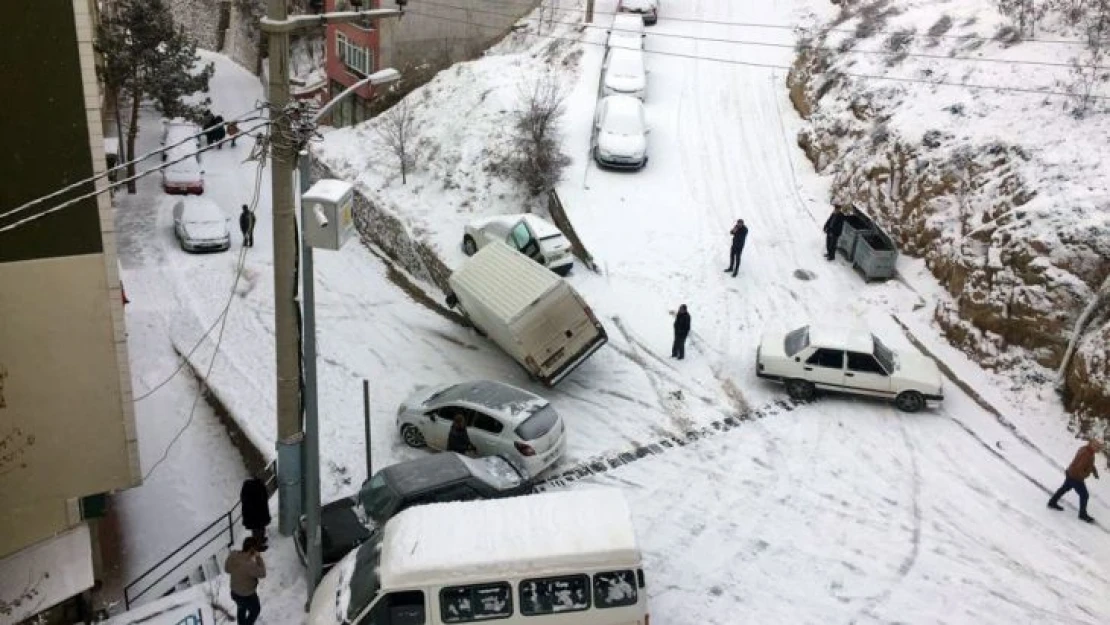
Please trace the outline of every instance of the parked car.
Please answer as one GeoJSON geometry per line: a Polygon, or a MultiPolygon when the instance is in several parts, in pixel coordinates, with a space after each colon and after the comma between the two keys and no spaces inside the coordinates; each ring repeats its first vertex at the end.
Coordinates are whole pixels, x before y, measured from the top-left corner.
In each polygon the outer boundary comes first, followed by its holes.
{"type": "Polygon", "coordinates": [[[524,467],[529,475],[534,477],[558,461],[566,450],[566,433],[562,419],[548,401],[530,392],[497,381],[476,381],[418,389],[400,405],[397,415],[397,424],[403,441],[413,447],[429,447],[442,450],[446,448],[449,432],[455,416],[462,415],[466,421],[469,438],[480,456],[503,456],[524,467]]]}
{"type": "Polygon", "coordinates": [[[614,17],[606,42],[607,48],[639,50],[643,50],[644,28],[644,22],[639,16],[619,13],[614,17]]]}
{"type": "Polygon", "coordinates": [[[171,163],[161,170],[163,191],[170,194],[202,194],[204,190],[203,172],[198,151],[201,145],[199,136],[193,137],[201,131],[196,125],[181,119],[163,120],[162,146],[169,148],[162,152],[162,163],[171,163]]]}
{"type": "Polygon", "coordinates": [[[658,0],[619,0],[617,9],[618,13],[629,13],[638,14],[642,19],[643,24],[648,25],[653,25],[657,22],[658,16],[658,0]]]}
{"type": "Polygon", "coordinates": [[[596,143],[594,149],[594,157],[599,166],[618,169],[642,169],[647,163],[647,129],[642,102],[636,98],[618,95],[604,98],[599,105],[596,124],[596,143]]]}
{"type": "Polygon", "coordinates": [[[943,397],[942,376],[934,360],[912,351],[891,349],[871,333],[861,329],[848,329],[817,325],[806,325],[787,333],[771,332],[764,334],[757,352],[757,373],[759,377],[783,382],[789,395],[796,400],[808,400],[814,397],[817,389],[892,399],[898,408],[907,412],[917,412],[926,406],[926,400],[941,401],[943,397]]]}
{"type": "Polygon", "coordinates": [[[477,251],[492,241],[502,241],[560,275],[565,276],[569,274],[573,266],[574,259],[569,241],[555,225],[533,214],[515,214],[486,218],[473,221],[466,225],[462,244],[464,252],[469,256],[473,256],[477,251]]]}
{"type": "MultiPolygon", "coordinates": [[[[531,493],[532,482],[523,469],[505,457],[493,456],[474,459],[449,451],[395,464],[378,471],[364,483],[358,493],[329,503],[322,507],[320,521],[323,569],[327,570],[352,550],[372,538],[389,519],[407,508],[432,503],[511,497],[531,493]]],[[[295,544],[302,561],[306,561],[306,524],[303,516],[294,534],[295,544]]]]}
{"type": "Polygon", "coordinates": [[[603,69],[602,96],[621,95],[631,96],[641,100],[645,100],[647,84],[643,52],[639,50],[621,49],[612,49],[606,58],[603,69]]]}
{"type": "Polygon", "coordinates": [[[173,208],[174,233],[184,251],[191,252],[214,251],[224,251],[230,248],[230,234],[228,226],[229,219],[215,202],[199,197],[185,197],[176,201],[173,208]]]}

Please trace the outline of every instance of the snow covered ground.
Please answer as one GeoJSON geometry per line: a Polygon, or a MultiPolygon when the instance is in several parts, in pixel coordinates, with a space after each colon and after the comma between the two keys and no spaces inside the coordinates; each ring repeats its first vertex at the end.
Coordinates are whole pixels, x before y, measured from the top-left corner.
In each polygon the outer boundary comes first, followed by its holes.
{"type": "MultiPolygon", "coordinates": [[[[567,422],[570,443],[563,467],[615,456],[738,414],[769,415],[583,479],[624,487],[632,502],[646,555],[653,623],[815,622],[1101,622],[1110,611],[1107,531],[1043,507],[1078,444],[1063,433],[1063,414],[1033,415],[973,365],[952,356],[930,320],[930,280],[911,259],[903,262],[909,281],[866,285],[847,266],[821,258],[828,181],[819,179],[791,139],[800,123],[787,102],[783,71],[677,55],[788,65],[790,48],[747,48],[704,40],[755,37],[791,44],[790,30],[751,30],[718,22],[794,23],[803,3],[706,1],[663,4],[659,25],[647,31],[649,70],[650,165],[635,175],[598,171],[587,156],[590,129],[603,32],[589,29],[579,57],[571,44],[547,57],[545,38],[510,41],[481,60],[451,68],[413,96],[426,151],[420,170],[405,187],[385,165],[371,170],[363,153],[375,155],[373,134],[361,128],[331,132],[316,153],[438,250],[449,266],[461,263],[461,224],[473,216],[521,211],[527,198],[482,173],[491,153],[507,140],[503,127],[520,78],[554,57],[572,88],[566,119],[566,152],[575,160],[559,191],[581,237],[605,270],[600,276],[579,268],[570,279],[610,329],[611,343],[552,391],[530,386],[514,363],[484,339],[416,301],[391,280],[392,269],[362,244],[315,255],[324,499],[352,491],[363,477],[360,380],[371,380],[375,467],[425,453],[403,447],[392,427],[394,407],[415,385],[489,377],[531,388],[551,399],[567,422]],[[880,402],[831,397],[789,410],[760,411],[784,397],[782,389],[754,376],[754,346],[766,326],[789,326],[809,318],[867,323],[891,343],[908,344],[899,321],[1002,414],[998,417],[951,383],[942,406],[907,416],[880,402]],[[682,302],[690,306],[695,333],[687,361],[667,360],[672,312],[682,302]],[[752,228],[739,277],[725,275],[729,226],[740,216],[752,228]]],[[[268,180],[263,176],[259,224],[210,379],[213,388],[264,453],[274,453],[273,325],[268,180]]],[[[177,308],[170,320],[177,349],[189,349],[228,301],[239,237],[228,254],[189,258],[175,249],[164,205],[146,223],[154,252],[172,259],[160,275],[177,308]]],[[[305,592],[289,540],[281,540],[267,554],[277,574],[262,586],[263,618],[297,623],[305,592]]],[[[253,171],[242,149],[210,155],[208,193],[231,214],[252,195],[253,171]]],[[[258,87],[251,75],[222,61],[217,66],[217,108],[248,109],[258,87]]],[[[1092,515],[1105,516],[1110,490],[1093,481],[1092,515]]],[[[206,367],[215,343],[209,339],[193,358],[206,367]]],[[[597,19],[606,20],[616,1],[600,0],[597,19]]]]}

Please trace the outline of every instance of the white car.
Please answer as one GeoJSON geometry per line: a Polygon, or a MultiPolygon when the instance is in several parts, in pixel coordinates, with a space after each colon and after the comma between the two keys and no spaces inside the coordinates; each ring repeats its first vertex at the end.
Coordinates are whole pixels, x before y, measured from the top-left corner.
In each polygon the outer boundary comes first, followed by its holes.
{"type": "Polygon", "coordinates": [[[618,12],[639,14],[642,20],[645,25],[652,25],[656,23],[658,18],[658,0],[619,0],[617,10],[618,12]]]}
{"type": "Polygon", "coordinates": [[[176,201],[173,208],[174,233],[184,251],[190,252],[213,251],[223,251],[229,249],[230,245],[229,219],[215,202],[200,197],[188,196],[176,201]]]}
{"type": "Polygon", "coordinates": [[[501,241],[537,261],[561,276],[568,276],[573,266],[573,256],[570,242],[556,226],[534,214],[513,214],[474,220],[465,226],[462,245],[465,252],[469,257],[492,241],[501,241]]]}
{"type": "Polygon", "coordinates": [[[647,163],[647,129],[642,101],[630,96],[610,96],[603,99],[598,107],[598,115],[596,123],[596,142],[594,148],[594,157],[599,166],[618,169],[642,169],[647,163]]]}
{"type": "Polygon", "coordinates": [[[612,49],[605,62],[603,70],[602,91],[603,96],[618,95],[632,96],[640,100],[645,100],[647,84],[643,52],[639,50],[619,49],[612,49]]]}
{"type": "Polygon", "coordinates": [[[789,395],[796,400],[808,400],[814,397],[817,389],[892,399],[898,408],[907,412],[916,412],[925,407],[927,400],[939,401],[943,399],[942,376],[934,361],[918,353],[889,348],[872,334],[864,330],[815,325],[806,325],[787,333],[771,332],[764,334],[757,352],[757,373],[759,377],[783,382],[789,395]]]}
{"type": "Polygon", "coordinates": [[[616,48],[638,50],[643,50],[644,26],[643,19],[636,15],[618,13],[613,20],[606,43],[607,48],[616,48]]]}
{"type": "Polygon", "coordinates": [[[560,460],[566,449],[566,432],[562,419],[548,401],[530,392],[497,381],[476,381],[418,389],[398,408],[397,423],[402,440],[412,447],[428,447],[445,450],[454,416],[461,415],[466,419],[468,435],[479,456],[503,455],[525,469],[530,477],[534,477],[560,460]]]}
{"type": "Polygon", "coordinates": [[[202,194],[204,190],[203,172],[198,151],[201,146],[199,137],[195,137],[200,131],[196,125],[181,119],[173,120],[163,120],[162,145],[167,148],[162,154],[162,162],[167,163],[161,171],[163,191],[169,194],[202,194]]]}

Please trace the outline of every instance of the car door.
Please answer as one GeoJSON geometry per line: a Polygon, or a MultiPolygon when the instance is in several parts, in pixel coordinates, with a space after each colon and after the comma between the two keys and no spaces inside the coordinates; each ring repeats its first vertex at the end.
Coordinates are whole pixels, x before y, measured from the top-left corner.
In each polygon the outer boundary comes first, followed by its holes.
{"type": "Polygon", "coordinates": [[[844,382],[844,369],[845,351],[826,348],[818,348],[803,362],[804,377],[819,387],[828,388],[835,390],[842,389],[844,382]]]}
{"type": "Polygon", "coordinates": [[[484,456],[496,455],[504,452],[505,440],[502,436],[505,426],[501,421],[490,415],[477,411],[472,411],[472,417],[468,430],[468,434],[479,455],[484,456]]]}
{"type": "Polygon", "coordinates": [[[424,435],[426,443],[432,448],[441,450],[446,449],[449,432],[456,413],[463,413],[466,417],[464,408],[447,405],[437,407],[424,413],[424,421],[421,425],[421,429],[424,435]]]}
{"type": "Polygon", "coordinates": [[[540,249],[539,241],[536,239],[524,220],[522,219],[515,224],[509,232],[506,240],[508,244],[524,254],[537,261],[542,263],[543,259],[540,249]]]}
{"type": "Polygon", "coordinates": [[[845,373],[845,385],[865,393],[883,396],[891,395],[891,382],[890,377],[873,355],[867,353],[847,352],[847,365],[845,373]]]}

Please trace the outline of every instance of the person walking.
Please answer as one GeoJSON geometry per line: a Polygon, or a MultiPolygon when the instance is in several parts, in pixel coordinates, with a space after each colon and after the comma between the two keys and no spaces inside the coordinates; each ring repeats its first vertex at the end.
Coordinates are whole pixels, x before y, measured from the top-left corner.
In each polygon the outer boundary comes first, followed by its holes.
{"type": "Polygon", "coordinates": [[[826,235],[826,259],[830,261],[834,260],[838,240],[843,230],[844,221],[846,216],[840,207],[834,207],[833,213],[829,217],[825,223],[823,229],[826,235]]]}
{"type": "Polygon", "coordinates": [[[241,489],[240,500],[242,511],[242,522],[245,528],[251,531],[259,552],[265,551],[268,547],[268,541],[266,535],[266,530],[271,521],[268,499],[269,493],[264,481],[256,476],[244,481],[241,489]]]}
{"type": "Polygon", "coordinates": [[[235,147],[237,138],[239,131],[238,123],[234,121],[228,121],[225,125],[228,137],[230,137],[230,146],[235,147]]]}
{"type": "Polygon", "coordinates": [[[730,254],[729,266],[724,272],[732,272],[733,277],[736,277],[740,264],[741,255],[748,235],[748,229],[744,224],[744,219],[738,219],[736,223],[730,232],[732,239],[730,254]]]}
{"type": "Polygon", "coordinates": [[[237,625],[252,625],[258,618],[261,607],[257,589],[259,580],[266,577],[266,567],[259,551],[256,539],[252,536],[244,539],[242,551],[231,551],[225,562],[224,570],[230,577],[230,590],[232,599],[237,607],[237,625]]]}
{"type": "Polygon", "coordinates": [[[239,223],[243,238],[243,247],[253,247],[253,232],[256,221],[256,215],[249,209],[248,205],[244,204],[239,218],[239,223]]]}
{"type": "Polygon", "coordinates": [[[447,450],[463,454],[467,454],[475,449],[469,437],[466,424],[466,420],[464,416],[460,414],[456,414],[448,436],[447,450]]]}
{"type": "Polygon", "coordinates": [[[691,328],[691,318],[687,310],[687,306],[683,303],[679,308],[674,321],[674,341],[673,343],[671,357],[681,360],[684,359],[684,345],[691,328]]]}
{"type": "Polygon", "coordinates": [[[1096,456],[1103,446],[1100,441],[1092,439],[1079,449],[1071,463],[1065,471],[1065,480],[1063,484],[1052,496],[1048,502],[1048,507],[1057,510],[1064,510],[1058,503],[1061,497],[1073,489],[1077,492],[1080,502],[1078,518],[1091,524],[1095,521],[1087,512],[1087,506],[1089,494],[1084,481],[1089,475],[1093,474],[1096,480],[1100,478],[1099,474],[1095,465],[1096,456]]]}

